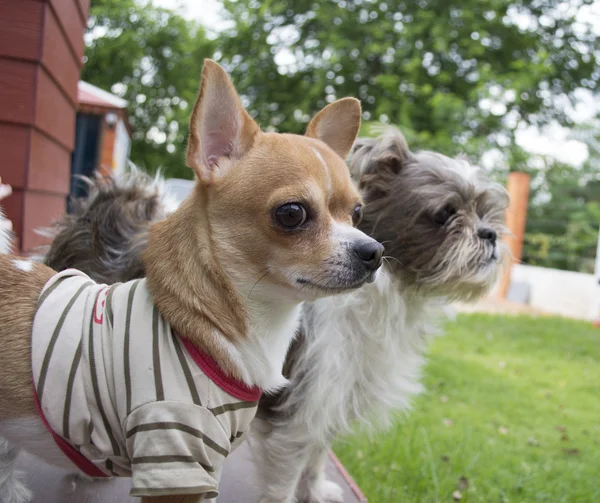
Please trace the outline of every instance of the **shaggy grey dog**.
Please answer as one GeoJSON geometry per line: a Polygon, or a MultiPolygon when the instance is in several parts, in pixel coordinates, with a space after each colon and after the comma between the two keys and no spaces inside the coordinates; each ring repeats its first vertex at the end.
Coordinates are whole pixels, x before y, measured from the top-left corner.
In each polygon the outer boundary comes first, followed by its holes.
{"type": "MultiPolygon", "coordinates": [[[[334,437],[347,431],[356,420],[371,426],[385,425],[394,412],[408,409],[411,397],[421,389],[420,375],[428,339],[435,331],[432,321],[452,299],[474,300],[493,286],[504,251],[500,241],[508,198],[506,190],[466,161],[431,152],[411,152],[402,134],[392,128],[376,139],[358,139],[348,165],[366,200],[365,213],[360,229],[386,245],[386,263],[378,281],[356,292],[306,304],[301,330],[288,356],[285,369],[291,385],[277,396],[263,397],[251,440],[262,477],[263,503],[303,501],[313,503],[342,502],[341,489],[325,478],[324,468],[327,452],[334,437]]],[[[47,256],[46,263],[56,269],[77,267],[100,281],[124,281],[144,274],[141,259],[149,226],[167,213],[158,196],[143,188],[150,180],[134,174],[131,179],[100,187],[94,181],[91,194],[66,221],[58,225],[60,231],[47,256]]]]}

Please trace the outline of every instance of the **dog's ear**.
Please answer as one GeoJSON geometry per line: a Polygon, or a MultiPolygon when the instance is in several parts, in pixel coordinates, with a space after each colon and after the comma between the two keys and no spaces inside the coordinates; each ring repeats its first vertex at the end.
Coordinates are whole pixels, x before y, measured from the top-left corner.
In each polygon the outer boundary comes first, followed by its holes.
{"type": "Polygon", "coordinates": [[[218,163],[224,158],[240,159],[250,149],[259,130],[258,126],[244,108],[227,73],[214,61],[206,59],[203,68],[199,95],[193,110],[190,122],[187,155],[187,166],[192,168],[201,181],[209,185],[224,175],[231,163],[218,163]]]}
{"type": "Polygon", "coordinates": [[[310,122],[307,127],[306,136],[318,139],[325,143],[344,160],[349,152],[355,140],[360,127],[361,111],[361,106],[359,101],[354,98],[343,98],[328,105],[319,112],[310,122]]]}
{"type": "Polygon", "coordinates": [[[372,130],[380,132],[380,136],[376,138],[358,138],[352,148],[348,161],[348,166],[352,176],[357,182],[363,183],[362,177],[382,173],[398,174],[407,163],[414,161],[414,156],[410,150],[404,136],[396,127],[389,127],[382,128],[372,128],[372,130]]]}
{"type": "Polygon", "coordinates": [[[408,160],[412,158],[412,154],[404,136],[397,128],[389,128],[384,134],[382,140],[384,150],[374,158],[378,170],[386,170],[396,174],[399,173],[402,167],[408,160]]]}
{"type": "Polygon", "coordinates": [[[390,152],[383,154],[375,159],[377,168],[389,171],[393,173],[399,173],[401,168],[403,164],[403,158],[399,156],[396,152],[390,152]]]}

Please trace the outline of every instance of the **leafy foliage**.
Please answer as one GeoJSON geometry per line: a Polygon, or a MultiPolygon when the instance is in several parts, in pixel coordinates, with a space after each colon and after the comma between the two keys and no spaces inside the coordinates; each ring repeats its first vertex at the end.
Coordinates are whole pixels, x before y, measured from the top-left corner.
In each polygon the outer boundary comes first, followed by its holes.
{"type": "Polygon", "coordinates": [[[214,42],[207,39],[201,27],[172,11],[155,7],[150,3],[143,3],[136,0],[95,0],[92,5],[88,31],[86,57],[82,78],[106,90],[116,89],[129,103],[129,113],[134,132],[131,157],[139,166],[151,171],[161,168],[171,176],[189,178],[193,175],[184,162],[184,151],[187,134],[187,122],[197,92],[203,58],[213,55],[214,42]]]}
{"type": "Polygon", "coordinates": [[[265,125],[288,131],[300,132],[313,112],[327,102],[346,95],[361,97],[365,120],[389,122],[401,126],[411,147],[433,149],[449,155],[464,153],[476,159],[490,149],[498,148],[510,169],[530,172],[534,179],[523,258],[527,263],[589,272],[593,267],[600,217],[599,156],[593,156],[593,134],[581,139],[590,144],[591,160],[581,170],[546,159],[541,168],[531,164],[531,156],[516,145],[515,134],[520,127],[556,122],[565,126],[574,126],[565,109],[577,88],[596,89],[600,75],[596,58],[600,47],[591,27],[576,16],[591,1],[527,0],[496,0],[492,2],[433,0],[338,0],[322,2],[311,0],[284,1],[224,0],[233,27],[222,40],[223,57],[246,96],[255,116],[265,125]]]}
{"type": "Polygon", "coordinates": [[[260,122],[288,131],[300,132],[311,113],[328,101],[347,95],[361,97],[365,119],[388,121],[399,125],[412,136],[416,147],[434,148],[448,154],[463,152],[479,154],[493,146],[506,147],[514,144],[514,133],[520,123],[543,124],[555,119],[562,124],[571,123],[558,102],[579,87],[595,89],[600,76],[593,54],[600,46],[589,25],[574,22],[577,8],[593,0],[562,1],[556,0],[496,0],[492,2],[440,0],[339,0],[320,2],[309,0],[284,1],[224,0],[234,26],[222,43],[224,57],[260,122]]]}
{"type": "Polygon", "coordinates": [[[535,174],[528,212],[523,259],[526,264],[593,273],[600,222],[600,171],[595,167],[594,156],[584,166],[577,168],[551,160],[535,174]]]}
{"type": "Polygon", "coordinates": [[[412,148],[428,148],[450,155],[461,153],[477,159],[492,148],[502,153],[497,168],[527,171],[534,177],[523,260],[530,264],[589,271],[595,254],[600,200],[600,146],[595,127],[575,131],[590,149],[590,160],[579,170],[548,159],[533,165],[529,154],[515,144],[515,134],[519,128],[553,122],[573,127],[565,108],[573,98],[575,89],[596,90],[600,74],[597,61],[600,43],[583,13],[595,0],[414,0],[294,0],[222,0],[230,26],[215,40],[208,39],[202,27],[177,13],[154,6],[151,0],[93,0],[83,78],[100,87],[117,92],[129,101],[130,118],[135,131],[131,157],[135,163],[152,172],[161,167],[167,176],[190,178],[193,173],[183,165],[188,116],[196,96],[202,60],[213,55],[229,70],[248,108],[265,129],[302,133],[311,115],[326,103],[348,94],[362,99],[365,123],[362,133],[369,134],[369,123],[389,122],[401,126],[412,148]]]}

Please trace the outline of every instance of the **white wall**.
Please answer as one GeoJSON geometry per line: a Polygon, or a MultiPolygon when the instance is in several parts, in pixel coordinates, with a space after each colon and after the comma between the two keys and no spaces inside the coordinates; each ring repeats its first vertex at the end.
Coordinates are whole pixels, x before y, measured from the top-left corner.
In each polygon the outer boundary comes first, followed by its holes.
{"type": "Polygon", "coordinates": [[[529,288],[529,305],[549,313],[584,319],[593,320],[597,317],[600,300],[600,288],[594,275],[526,265],[515,264],[511,273],[511,283],[517,283],[527,284],[529,288]]]}
{"type": "Polygon", "coordinates": [[[190,195],[193,189],[195,184],[195,180],[189,180],[181,179],[171,178],[165,180],[165,185],[170,196],[173,197],[178,205],[186,198],[190,195]]]}
{"type": "Polygon", "coordinates": [[[130,153],[131,145],[131,139],[123,120],[119,118],[116,127],[115,140],[113,150],[113,172],[116,176],[124,173],[126,168],[130,153]]]}

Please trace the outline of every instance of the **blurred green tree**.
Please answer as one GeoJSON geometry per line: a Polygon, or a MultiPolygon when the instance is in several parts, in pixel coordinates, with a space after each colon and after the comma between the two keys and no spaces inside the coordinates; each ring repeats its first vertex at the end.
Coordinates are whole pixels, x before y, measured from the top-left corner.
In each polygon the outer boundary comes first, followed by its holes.
{"type": "Polygon", "coordinates": [[[176,12],[153,6],[151,2],[134,0],[93,0],[86,38],[86,61],[81,78],[106,90],[115,92],[128,101],[130,120],[134,130],[131,158],[137,165],[151,172],[161,169],[170,177],[192,178],[192,172],[185,166],[184,155],[187,136],[187,124],[193,103],[196,98],[203,58],[212,56],[216,42],[207,39],[204,30],[196,23],[185,19],[176,12]]]}
{"type": "Polygon", "coordinates": [[[387,122],[400,125],[412,148],[429,148],[451,155],[463,152],[475,158],[496,147],[505,157],[499,165],[530,172],[534,178],[524,255],[527,263],[588,271],[594,254],[600,208],[600,150],[596,127],[577,130],[590,149],[590,158],[584,167],[575,168],[547,159],[540,165],[530,164],[531,156],[515,144],[518,128],[556,123],[571,127],[574,123],[564,109],[573,102],[575,89],[596,90],[600,76],[598,61],[600,43],[585,11],[595,0],[351,0],[262,0],[222,0],[229,25],[216,40],[209,40],[200,26],[175,12],[153,6],[149,0],[93,0],[83,79],[127,98],[135,133],[131,159],[150,172],[162,167],[167,176],[192,177],[183,163],[187,123],[196,92],[203,58],[214,55],[231,73],[247,107],[264,128],[301,133],[312,114],[329,101],[348,95],[361,98],[367,134],[370,122],[387,122]]]}
{"type": "Polygon", "coordinates": [[[592,135],[589,127],[575,128],[573,136],[586,142],[589,152],[589,158],[582,166],[576,167],[549,159],[539,159],[543,165],[535,171],[531,170],[532,178],[530,201],[524,245],[523,260],[526,264],[592,273],[594,269],[600,223],[600,152],[598,148],[598,132],[592,135]]]}
{"type": "Polygon", "coordinates": [[[326,102],[347,95],[359,97],[362,101],[365,119],[388,122],[400,125],[411,143],[418,148],[433,148],[450,155],[460,152],[478,155],[494,146],[516,150],[514,136],[519,125],[544,125],[555,119],[566,126],[572,122],[563,110],[577,88],[595,89],[600,75],[596,60],[600,45],[592,27],[580,13],[594,0],[415,0],[294,0],[223,0],[231,26],[221,41],[223,58],[260,122],[286,131],[300,132],[311,114],[326,102]]]}
{"type": "Polygon", "coordinates": [[[599,156],[592,156],[586,165],[577,169],[546,158],[543,168],[531,163],[531,156],[516,144],[515,137],[519,128],[557,123],[569,127],[575,126],[567,110],[578,88],[596,91],[600,74],[598,59],[600,43],[585,11],[595,0],[415,0],[297,0],[290,2],[283,0],[223,0],[231,26],[221,40],[222,61],[232,73],[254,114],[264,126],[300,133],[312,113],[327,102],[348,95],[360,97],[366,122],[363,133],[369,134],[368,121],[381,121],[399,125],[413,148],[435,149],[448,155],[463,153],[475,158],[496,147],[503,154],[497,166],[530,172],[534,179],[523,260],[536,265],[589,271],[594,258],[600,214],[599,156]]]}

